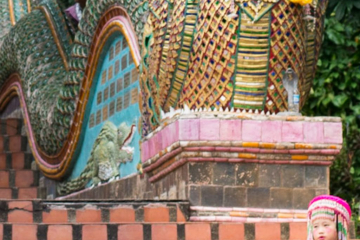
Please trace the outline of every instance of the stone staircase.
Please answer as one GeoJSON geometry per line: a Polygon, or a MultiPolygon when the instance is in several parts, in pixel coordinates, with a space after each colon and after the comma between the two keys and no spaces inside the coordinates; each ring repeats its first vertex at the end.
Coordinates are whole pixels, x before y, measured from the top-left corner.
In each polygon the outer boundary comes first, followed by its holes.
{"type": "MultiPolygon", "coordinates": [[[[306,222],[278,222],[274,223],[258,222],[190,222],[190,204],[186,201],[128,201],[85,199],[79,199],[45,200],[44,188],[39,186],[40,173],[36,168],[33,157],[29,150],[27,139],[22,130],[22,120],[16,119],[1,120],[0,134],[0,240],[150,240],[298,240],[306,240],[306,222]]],[[[124,184],[125,178],[113,184],[125,187],[130,185],[124,184]]],[[[104,185],[97,190],[108,187],[104,185]]]]}
{"type": "Polygon", "coordinates": [[[2,119],[0,123],[1,134],[0,137],[0,199],[34,199],[38,198],[40,192],[38,187],[39,183],[39,172],[36,168],[33,157],[29,149],[27,139],[24,133],[22,133],[22,128],[23,124],[21,119],[2,119]]]}
{"type": "Polygon", "coordinates": [[[268,240],[306,240],[306,223],[259,223],[189,222],[189,204],[185,202],[168,202],[134,201],[128,202],[110,201],[106,202],[88,201],[6,200],[2,200],[0,204],[0,239],[5,240],[122,240],[268,240]]]}
{"type": "Polygon", "coordinates": [[[0,235],[2,240],[69,240],[73,239],[80,240],[120,240],[163,239],[165,240],[178,239],[178,233],[183,232],[184,236],[186,218],[184,212],[188,207],[187,203],[118,202],[70,201],[67,202],[38,200],[4,200],[0,202],[0,235]]]}

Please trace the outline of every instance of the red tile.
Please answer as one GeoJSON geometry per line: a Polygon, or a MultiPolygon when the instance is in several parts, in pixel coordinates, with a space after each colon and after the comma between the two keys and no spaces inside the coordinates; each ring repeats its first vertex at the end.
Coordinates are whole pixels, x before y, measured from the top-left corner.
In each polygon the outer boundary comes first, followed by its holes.
{"type": "Polygon", "coordinates": [[[307,238],[307,223],[305,222],[303,223],[289,223],[289,240],[306,240],[307,238]]]}
{"type": "Polygon", "coordinates": [[[25,156],[24,152],[20,152],[16,153],[12,153],[12,168],[15,169],[24,169],[25,165],[25,156]]]}
{"type": "Polygon", "coordinates": [[[256,223],[255,226],[255,240],[262,240],[277,239],[281,239],[281,230],[280,223],[256,223]]]}
{"type": "Polygon", "coordinates": [[[4,136],[0,136],[0,152],[5,152],[4,149],[4,136]]]}
{"type": "Polygon", "coordinates": [[[105,225],[83,225],[82,230],[82,240],[97,240],[107,239],[107,226],[105,225]]]}
{"type": "Polygon", "coordinates": [[[9,172],[7,171],[0,171],[0,188],[8,188],[9,186],[9,172]]]}
{"type": "Polygon", "coordinates": [[[23,239],[30,240],[37,240],[37,225],[13,225],[12,228],[12,240],[25,240],[23,239]],[[26,237],[26,238],[24,237],[25,235],[26,237]]]}
{"type": "Polygon", "coordinates": [[[22,210],[12,210],[12,211],[8,213],[8,222],[15,223],[33,223],[33,213],[31,212],[26,211],[22,210]]]}
{"type": "Polygon", "coordinates": [[[0,170],[5,170],[7,168],[6,163],[6,155],[7,154],[4,153],[0,154],[0,170]]]}
{"type": "Polygon", "coordinates": [[[101,217],[101,210],[95,209],[82,209],[76,211],[76,222],[79,223],[97,223],[102,222],[101,217]]]}
{"type": "Polygon", "coordinates": [[[59,209],[53,209],[49,211],[51,212],[43,212],[42,217],[42,222],[45,223],[67,223],[68,221],[68,213],[66,209],[61,210],[59,209]]]}
{"type": "Polygon", "coordinates": [[[32,170],[17,170],[15,174],[15,186],[18,187],[24,187],[24,188],[32,186],[34,182],[34,174],[32,170]]]}
{"type": "Polygon", "coordinates": [[[9,151],[12,152],[21,152],[22,148],[22,136],[18,135],[14,135],[16,136],[10,136],[9,139],[9,151]]]}
{"type": "Polygon", "coordinates": [[[20,120],[16,119],[7,119],[6,122],[6,133],[8,136],[12,136],[20,133],[19,132],[18,130],[21,123],[20,124],[20,120]]]}
{"type": "Polygon", "coordinates": [[[117,208],[113,209],[110,209],[109,214],[110,212],[110,217],[109,221],[112,222],[117,222],[121,223],[128,222],[135,222],[135,213],[134,209],[130,208],[117,208]]]}
{"type": "Polygon", "coordinates": [[[10,210],[15,209],[23,209],[28,211],[32,211],[33,209],[33,205],[31,201],[11,201],[9,202],[8,203],[8,207],[10,210]]]}
{"type": "Polygon", "coordinates": [[[132,225],[119,225],[118,228],[118,240],[143,240],[144,236],[143,235],[143,226],[140,224],[134,224],[132,225]]]}
{"type": "Polygon", "coordinates": [[[186,219],[182,211],[178,208],[177,209],[177,222],[181,222],[182,223],[186,222],[186,219]]]}
{"type": "Polygon", "coordinates": [[[19,188],[18,195],[18,199],[36,199],[37,197],[37,188],[35,187],[31,188],[19,188]]]}
{"type": "Polygon", "coordinates": [[[219,240],[244,240],[244,224],[238,223],[240,224],[230,223],[224,223],[219,225],[219,240]]]}
{"type": "Polygon", "coordinates": [[[211,233],[210,224],[202,223],[196,224],[198,223],[194,224],[186,224],[185,227],[185,240],[211,240],[211,233]]]}
{"type": "Polygon", "coordinates": [[[11,189],[0,189],[0,199],[12,199],[12,193],[11,189]]]}
{"type": "Polygon", "coordinates": [[[169,222],[169,209],[165,207],[159,207],[153,206],[151,207],[144,207],[144,222],[169,222]]]}
{"type": "Polygon", "coordinates": [[[152,226],[152,233],[151,231],[152,236],[152,240],[177,240],[177,225],[173,224],[155,224],[153,225],[152,226]]]}
{"type": "Polygon", "coordinates": [[[47,240],[72,240],[72,226],[68,225],[50,225],[48,228],[47,236],[47,240]]]}

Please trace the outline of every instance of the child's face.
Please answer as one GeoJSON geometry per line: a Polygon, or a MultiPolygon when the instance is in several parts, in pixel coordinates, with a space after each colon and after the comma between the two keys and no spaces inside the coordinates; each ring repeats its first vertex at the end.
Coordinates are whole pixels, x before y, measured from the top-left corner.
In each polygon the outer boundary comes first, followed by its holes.
{"type": "Polygon", "coordinates": [[[339,239],[337,237],[336,225],[334,221],[327,219],[318,219],[313,222],[313,234],[314,240],[335,240],[339,239]]]}

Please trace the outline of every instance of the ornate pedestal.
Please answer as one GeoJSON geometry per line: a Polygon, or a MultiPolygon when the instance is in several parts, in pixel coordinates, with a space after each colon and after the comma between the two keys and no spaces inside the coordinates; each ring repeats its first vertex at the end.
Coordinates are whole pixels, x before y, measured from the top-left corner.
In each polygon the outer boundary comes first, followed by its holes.
{"type": "Polygon", "coordinates": [[[308,117],[286,117],[246,114],[222,113],[220,117],[216,112],[193,112],[187,114],[183,113],[171,119],[142,142],[141,146],[144,169],[149,181],[153,187],[146,190],[144,198],[167,199],[188,199],[192,207],[191,220],[198,221],[212,221],[279,222],[306,221],[306,211],[308,203],[314,196],[329,193],[329,167],[342,146],[342,126],[340,118],[308,117]]]}
{"type": "Polygon", "coordinates": [[[140,175],[136,174],[92,189],[88,189],[66,196],[65,199],[80,199],[155,200],[159,201],[182,200],[190,202],[190,221],[204,221],[268,222],[305,222],[307,205],[314,196],[329,193],[329,168],[342,146],[342,124],[340,118],[314,117],[286,117],[228,112],[182,112],[164,122],[163,127],[159,128],[141,142],[141,156],[144,174],[140,175]]]}

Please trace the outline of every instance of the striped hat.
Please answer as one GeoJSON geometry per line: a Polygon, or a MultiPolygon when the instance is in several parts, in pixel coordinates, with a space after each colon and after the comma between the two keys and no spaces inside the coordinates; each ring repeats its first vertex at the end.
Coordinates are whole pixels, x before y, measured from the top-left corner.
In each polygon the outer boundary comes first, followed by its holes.
{"type": "Polygon", "coordinates": [[[338,240],[348,240],[348,227],[350,223],[351,215],[351,211],[350,207],[346,201],[338,197],[329,195],[322,195],[316,197],[309,203],[308,212],[308,236],[307,240],[313,240],[313,233],[312,235],[313,226],[312,224],[314,220],[324,218],[329,219],[336,222],[338,235],[338,240]]]}

